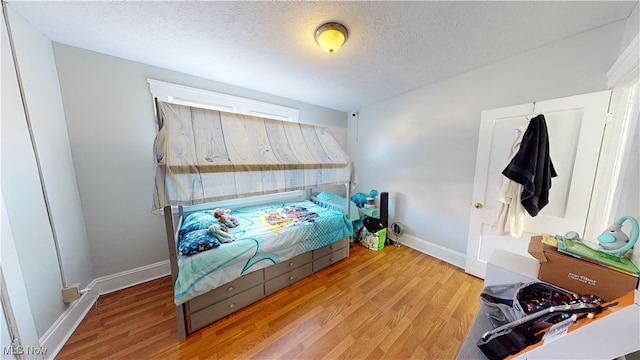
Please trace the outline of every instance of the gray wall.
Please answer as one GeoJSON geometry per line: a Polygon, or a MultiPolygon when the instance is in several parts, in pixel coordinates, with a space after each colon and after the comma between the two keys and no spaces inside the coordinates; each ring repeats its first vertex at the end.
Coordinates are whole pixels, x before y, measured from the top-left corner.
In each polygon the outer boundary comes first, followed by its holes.
{"type": "Polygon", "coordinates": [[[590,92],[607,89],[607,71],[617,58],[626,22],[620,21],[501,61],[361,109],[357,117],[349,119],[348,151],[354,162],[360,183],[357,191],[368,192],[370,188],[390,192],[390,220],[403,222],[406,233],[425,243],[430,243],[460,254],[466,253],[468,230],[480,116],[482,110],[590,92]]]}
{"type": "Polygon", "coordinates": [[[97,277],[108,275],[159,262],[168,259],[164,222],[161,216],[151,214],[152,194],[155,170],[152,158],[152,146],[155,135],[155,123],[152,98],[146,78],[151,78],[300,109],[300,122],[328,126],[346,150],[346,113],[306,104],[186,75],[61,44],[53,43],[70,141],[82,202],[95,273],[97,277]]]}
{"type": "MultiPolygon", "coordinates": [[[[2,80],[2,193],[6,203],[8,218],[19,262],[24,278],[25,287],[38,336],[42,337],[66,308],[61,295],[63,284],[54,242],[54,233],[48,217],[34,150],[29,135],[26,118],[19,92],[18,82],[3,22],[2,80]]],[[[66,285],[79,282],[86,286],[94,277],[87,238],[65,122],[59,85],[50,41],[9,9],[9,18],[29,115],[41,165],[42,174],[62,257],[66,285]]]]}

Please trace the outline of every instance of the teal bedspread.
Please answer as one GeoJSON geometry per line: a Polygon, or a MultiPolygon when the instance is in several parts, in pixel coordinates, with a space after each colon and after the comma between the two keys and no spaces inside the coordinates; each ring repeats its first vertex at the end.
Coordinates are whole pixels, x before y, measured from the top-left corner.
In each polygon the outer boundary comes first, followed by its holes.
{"type": "Polygon", "coordinates": [[[238,226],[229,231],[236,239],[230,243],[224,243],[217,247],[195,255],[178,257],[179,271],[174,288],[174,301],[177,306],[197,296],[246,274],[289,259],[308,251],[320,248],[351,235],[353,231],[351,223],[342,212],[321,207],[310,201],[293,203],[265,205],[234,210],[230,213],[238,218],[238,226]]]}

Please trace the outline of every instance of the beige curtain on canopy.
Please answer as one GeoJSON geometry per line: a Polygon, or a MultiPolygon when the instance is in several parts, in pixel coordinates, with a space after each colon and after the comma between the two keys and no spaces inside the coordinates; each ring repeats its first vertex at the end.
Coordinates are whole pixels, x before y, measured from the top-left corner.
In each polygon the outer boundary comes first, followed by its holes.
{"type": "Polygon", "coordinates": [[[158,102],[160,130],[155,141],[156,167],[156,178],[154,196],[154,212],[168,206],[191,205],[234,198],[267,194],[319,186],[343,184],[350,181],[352,176],[352,163],[328,129],[323,127],[256,117],[180,105],[158,102]]]}

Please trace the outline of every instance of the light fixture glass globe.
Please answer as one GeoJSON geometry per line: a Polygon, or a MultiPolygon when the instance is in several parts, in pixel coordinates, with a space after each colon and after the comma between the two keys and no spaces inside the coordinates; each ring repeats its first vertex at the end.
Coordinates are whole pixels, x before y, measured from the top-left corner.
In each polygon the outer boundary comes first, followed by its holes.
{"type": "Polygon", "coordinates": [[[346,40],[347,36],[347,32],[346,28],[342,25],[337,23],[328,23],[319,27],[316,32],[315,37],[317,43],[318,43],[322,50],[328,53],[333,53],[337,51],[343,45],[346,40]]]}

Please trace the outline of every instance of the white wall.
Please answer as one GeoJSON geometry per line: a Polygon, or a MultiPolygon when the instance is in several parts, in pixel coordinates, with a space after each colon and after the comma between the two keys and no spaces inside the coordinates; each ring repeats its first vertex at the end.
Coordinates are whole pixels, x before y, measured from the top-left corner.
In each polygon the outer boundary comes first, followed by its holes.
{"type": "MultiPolygon", "coordinates": [[[[25,347],[28,346],[36,347],[40,346],[40,341],[36,329],[28,295],[26,289],[26,284],[20,264],[10,223],[4,197],[0,191],[0,228],[1,248],[0,253],[2,257],[1,267],[2,271],[3,290],[7,290],[7,295],[4,300],[8,301],[10,308],[9,316],[14,320],[12,330],[18,334],[21,345],[25,347]]],[[[3,339],[0,343],[3,346],[8,346],[11,342],[7,342],[3,339]]],[[[6,310],[4,303],[3,310],[6,310]]]]}
{"type": "Polygon", "coordinates": [[[638,36],[640,27],[640,2],[638,2],[635,7],[633,11],[629,16],[626,22],[624,34],[621,41],[619,51],[620,54],[627,48],[634,39],[638,36]]]}
{"type": "Polygon", "coordinates": [[[390,220],[403,222],[406,233],[421,242],[434,245],[458,254],[466,253],[468,228],[480,116],[482,110],[608,89],[606,73],[617,57],[626,22],[622,21],[577,35],[466,73],[360,109],[357,117],[349,119],[348,151],[355,164],[360,184],[357,190],[367,193],[370,188],[390,192],[390,220]]]}
{"type": "Polygon", "coordinates": [[[11,27],[23,85],[43,173],[45,183],[61,254],[66,284],[81,283],[85,285],[93,279],[92,264],[89,254],[89,247],[80,200],[64,114],[62,99],[51,41],[40,33],[15,13],[11,12],[11,27]]]}
{"type": "MultiPolygon", "coordinates": [[[[21,99],[6,30],[3,21],[2,63],[2,191],[6,204],[8,218],[32,313],[38,336],[42,337],[65,310],[61,292],[63,285],[54,243],[54,233],[49,221],[34,151],[28,131],[26,116],[21,99]]],[[[28,110],[42,167],[42,173],[61,250],[65,255],[65,278],[69,281],[87,283],[94,278],[88,244],[63,113],[60,92],[51,45],[49,41],[9,8],[9,18],[28,110]]],[[[14,274],[4,274],[8,277],[14,274]]]]}
{"type": "Polygon", "coordinates": [[[346,150],[346,113],[310,105],[194,77],[61,44],[54,43],[54,51],[62,92],[69,135],[88,233],[95,275],[100,277],[167,260],[168,252],[163,217],[151,214],[153,184],[155,171],[152,159],[152,147],[155,135],[155,123],[152,100],[147,79],[148,78],[244,97],[300,109],[300,122],[328,126],[346,150]]]}
{"type": "MultiPolygon", "coordinates": [[[[623,216],[632,216],[640,220],[640,119],[638,119],[638,111],[636,108],[635,121],[635,125],[631,136],[633,137],[629,162],[623,172],[623,178],[621,182],[621,193],[624,194],[621,198],[613,220],[615,221],[619,219],[623,216]]],[[[640,264],[640,242],[637,242],[632,252],[632,258],[635,264],[640,264]]],[[[625,223],[625,232],[631,237],[632,231],[628,223],[625,223]]]]}

